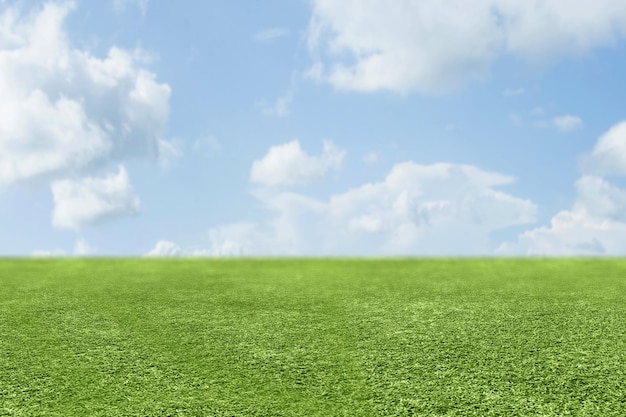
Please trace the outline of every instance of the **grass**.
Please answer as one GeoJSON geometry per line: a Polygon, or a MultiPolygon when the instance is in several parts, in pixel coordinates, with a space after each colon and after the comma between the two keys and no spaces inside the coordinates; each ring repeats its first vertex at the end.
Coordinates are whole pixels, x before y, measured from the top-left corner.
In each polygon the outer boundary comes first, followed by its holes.
{"type": "Polygon", "coordinates": [[[625,416],[626,408],[626,260],[453,260],[120,260],[0,260],[0,416],[527,416],[625,416]]]}

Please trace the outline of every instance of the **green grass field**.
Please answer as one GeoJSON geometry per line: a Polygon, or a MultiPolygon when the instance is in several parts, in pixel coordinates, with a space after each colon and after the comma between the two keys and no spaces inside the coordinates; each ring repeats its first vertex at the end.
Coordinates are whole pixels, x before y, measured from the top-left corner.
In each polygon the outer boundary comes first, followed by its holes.
{"type": "Polygon", "coordinates": [[[0,416],[541,416],[626,416],[626,260],[212,260],[101,260],[0,260],[0,416]]]}

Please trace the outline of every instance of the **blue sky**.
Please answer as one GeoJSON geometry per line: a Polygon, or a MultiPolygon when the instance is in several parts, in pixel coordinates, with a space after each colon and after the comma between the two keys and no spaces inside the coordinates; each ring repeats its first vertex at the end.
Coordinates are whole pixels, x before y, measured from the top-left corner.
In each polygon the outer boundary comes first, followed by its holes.
{"type": "Polygon", "coordinates": [[[45,2],[3,0],[0,9],[0,255],[206,256],[269,255],[622,255],[626,253],[626,129],[624,109],[626,62],[626,5],[620,0],[583,1],[575,8],[562,0],[483,0],[469,3],[450,0],[349,0],[275,0],[266,2],[125,0],[95,2],[53,0],[45,2]]]}

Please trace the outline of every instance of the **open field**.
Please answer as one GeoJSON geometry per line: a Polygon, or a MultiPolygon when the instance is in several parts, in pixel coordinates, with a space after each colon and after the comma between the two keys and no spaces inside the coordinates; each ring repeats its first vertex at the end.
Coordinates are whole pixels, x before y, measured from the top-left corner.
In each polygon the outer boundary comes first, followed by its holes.
{"type": "Polygon", "coordinates": [[[0,260],[0,416],[506,416],[626,416],[626,260],[243,260],[102,260],[0,260]]]}

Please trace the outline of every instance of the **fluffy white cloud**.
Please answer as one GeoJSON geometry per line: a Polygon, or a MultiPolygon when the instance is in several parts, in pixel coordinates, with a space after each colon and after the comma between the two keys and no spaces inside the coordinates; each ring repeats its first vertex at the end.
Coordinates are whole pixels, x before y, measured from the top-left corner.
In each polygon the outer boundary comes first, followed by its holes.
{"type": "Polygon", "coordinates": [[[583,156],[581,163],[581,168],[586,172],[601,175],[626,175],[626,120],[614,126],[599,139],[591,154],[583,156]]]}
{"type": "Polygon", "coordinates": [[[396,0],[391,3],[384,0],[313,0],[313,11],[308,30],[308,41],[314,63],[309,75],[326,80],[339,89],[366,91],[380,90],[434,92],[445,91],[467,81],[485,78],[492,62],[499,56],[509,54],[538,64],[566,55],[583,53],[595,47],[611,44],[626,32],[626,4],[621,0],[579,1],[574,8],[567,0],[478,0],[470,2],[459,0],[396,0]]]}
{"type": "Polygon", "coordinates": [[[263,158],[254,162],[251,169],[250,180],[254,183],[271,187],[299,185],[317,181],[323,178],[329,170],[341,168],[346,152],[338,148],[331,141],[324,141],[323,148],[323,154],[319,156],[309,156],[301,147],[299,141],[295,140],[281,145],[273,146],[263,158]]]}
{"type": "Polygon", "coordinates": [[[594,256],[607,255],[625,255],[626,249],[623,238],[626,231],[626,224],[607,220],[590,217],[583,212],[574,210],[561,211],[552,218],[550,226],[530,230],[520,235],[517,242],[511,243],[505,243],[498,249],[498,253],[505,255],[556,256],[577,256],[590,255],[594,256]]]}
{"type": "Polygon", "coordinates": [[[576,182],[577,198],[573,211],[583,212],[594,218],[600,218],[620,222],[626,222],[626,191],[611,184],[601,177],[585,175],[576,182]]]}
{"type": "Polygon", "coordinates": [[[551,255],[626,255],[626,242],[623,238],[626,232],[626,191],[615,187],[599,177],[584,176],[576,182],[578,196],[574,206],[569,210],[559,212],[552,218],[550,226],[533,229],[522,233],[516,242],[503,244],[497,251],[502,254],[551,255]]]}
{"type": "Polygon", "coordinates": [[[537,207],[528,200],[516,198],[495,188],[512,183],[513,178],[467,165],[446,164],[424,165],[408,162],[395,165],[383,181],[364,185],[333,196],[323,202],[298,193],[280,192],[269,189],[257,190],[254,195],[272,215],[263,223],[241,223],[214,228],[210,232],[212,247],[206,254],[285,255],[311,255],[432,254],[483,254],[495,250],[495,245],[490,239],[490,233],[509,226],[534,222],[537,207]]]}
{"type": "Polygon", "coordinates": [[[582,127],[583,123],[582,119],[576,116],[568,115],[564,115],[553,118],[553,124],[559,131],[564,132],[571,132],[576,130],[582,127]]]}
{"type": "Polygon", "coordinates": [[[100,222],[107,219],[119,216],[137,214],[140,209],[140,200],[135,194],[130,184],[127,172],[124,167],[120,165],[116,174],[109,175],[103,178],[94,178],[90,177],[77,180],[61,180],[53,182],[52,189],[54,204],[54,208],[52,221],[54,226],[60,228],[67,228],[77,230],[100,222]]]}
{"type": "Polygon", "coordinates": [[[176,257],[182,254],[181,248],[179,246],[172,242],[164,240],[159,240],[155,246],[152,250],[145,254],[146,257],[176,257]]]}
{"type": "Polygon", "coordinates": [[[593,151],[583,162],[584,170],[589,173],[580,177],[576,183],[576,200],[570,209],[559,212],[551,220],[550,225],[529,230],[521,234],[515,242],[505,242],[497,251],[502,254],[553,255],[626,255],[626,242],[624,238],[626,231],[626,190],[612,184],[600,175],[605,174],[626,175],[626,123],[619,123],[601,137],[593,151]]]}
{"type": "Polygon", "coordinates": [[[163,147],[159,145],[168,118],[170,86],[156,82],[156,75],[142,67],[147,61],[147,55],[140,51],[127,51],[114,47],[110,49],[106,57],[100,58],[72,46],[63,27],[65,19],[74,7],[74,2],[48,2],[29,15],[22,15],[18,9],[9,7],[0,13],[0,135],[0,186],[36,178],[56,179],[86,173],[89,168],[109,162],[135,157],[146,157],[157,160],[163,147]]]}

